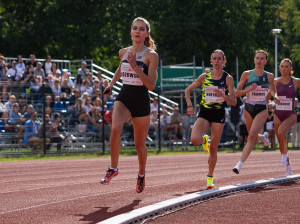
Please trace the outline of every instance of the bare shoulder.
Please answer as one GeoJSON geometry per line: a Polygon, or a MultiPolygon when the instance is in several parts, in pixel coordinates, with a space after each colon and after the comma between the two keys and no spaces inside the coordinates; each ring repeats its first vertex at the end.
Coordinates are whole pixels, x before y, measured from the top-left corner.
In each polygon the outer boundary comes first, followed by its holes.
{"type": "Polygon", "coordinates": [[[293,83],[294,83],[298,86],[300,86],[300,79],[295,77],[292,77],[293,81],[293,83]]]}
{"type": "Polygon", "coordinates": [[[123,48],[119,50],[119,57],[122,58],[127,51],[129,47],[125,48],[123,48]]]}
{"type": "Polygon", "coordinates": [[[149,58],[150,60],[154,60],[152,59],[157,60],[158,59],[158,55],[157,52],[152,49],[148,50],[145,54],[145,58],[149,58]]]}

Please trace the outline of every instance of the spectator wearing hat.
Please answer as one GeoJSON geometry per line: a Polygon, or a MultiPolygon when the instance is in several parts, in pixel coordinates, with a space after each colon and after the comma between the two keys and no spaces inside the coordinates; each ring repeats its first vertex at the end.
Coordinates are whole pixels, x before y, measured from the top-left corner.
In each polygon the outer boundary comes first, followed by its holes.
{"type": "Polygon", "coordinates": [[[38,75],[42,77],[43,81],[45,78],[45,73],[43,68],[42,67],[42,63],[41,62],[37,62],[37,65],[34,69],[34,73],[37,78],[38,75]]]}
{"type": "Polygon", "coordinates": [[[29,58],[31,59],[26,63],[26,69],[28,69],[31,65],[34,69],[37,65],[36,58],[34,54],[30,54],[29,58]]]}
{"type": "Polygon", "coordinates": [[[53,77],[54,78],[61,80],[62,79],[61,70],[59,69],[57,69],[53,77]]]}
{"type": "Polygon", "coordinates": [[[81,68],[79,68],[77,72],[77,76],[80,75],[81,75],[82,79],[84,80],[86,79],[86,75],[89,71],[90,70],[85,67],[87,67],[87,63],[84,61],[82,61],[81,64],[81,68]]]}

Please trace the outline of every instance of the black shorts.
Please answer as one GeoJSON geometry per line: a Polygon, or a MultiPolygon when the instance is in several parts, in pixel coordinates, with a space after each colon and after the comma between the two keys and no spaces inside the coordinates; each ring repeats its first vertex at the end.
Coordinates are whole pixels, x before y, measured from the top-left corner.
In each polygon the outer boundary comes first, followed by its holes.
{"type": "Polygon", "coordinates": [[[256,115],[263,111],[267,109],[266,105],[256,104],[254,105],[247,103],[245,105],[245,110],[250,114],[253,119],[254,119],[256,115]]]}
{"type": "Polygon", "coordinates": [[[116,101],[119,101],[123,103],[130,112],[132,117],[142,117],[150,115],[150,97],[148,92],[141,88],[135,88],[135,91],[128,91],[128,89],[124,88],[124,84],[123,87],[120,92],[118,96],[116,97],[116,101]]]}
{"type": "Polygon", "coordinates": [[[215,123],[225,123],[225,108],[219,109],[209,109],[202,106],[200,106],[200,111],[198,117],[198,118],[202,118],[206,120],[210,123],[214,122],[215,123]]]}

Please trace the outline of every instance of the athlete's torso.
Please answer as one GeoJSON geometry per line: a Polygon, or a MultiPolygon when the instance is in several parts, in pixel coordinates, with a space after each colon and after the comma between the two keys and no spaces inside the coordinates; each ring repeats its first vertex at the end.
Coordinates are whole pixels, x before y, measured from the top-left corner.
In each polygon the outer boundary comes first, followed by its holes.
{"type": "Polygon", "coordinates": [[[280,99],[280,103],[278,104],[276,104],[276,110],[280,110],[293,111],[294,109],[294,101],[296,96],[296,92],[295,87],[293,82],[293,78],[291,78],[288,84],[283,84],[283,83],[279,81],[279,83],[276,88],[278,98],[280,99]]]}

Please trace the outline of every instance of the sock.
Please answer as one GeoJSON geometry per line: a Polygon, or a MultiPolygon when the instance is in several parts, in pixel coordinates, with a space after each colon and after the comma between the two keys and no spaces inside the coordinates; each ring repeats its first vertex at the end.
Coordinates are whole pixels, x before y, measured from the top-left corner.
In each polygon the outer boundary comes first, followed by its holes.
{"type": "Polygon", "coordinates": [[[118,168],[114,168],[110,167],[110,169],[114,170],[115,172],[118,171],[118,168]]]}
{"type": "Polygon", "coordinates": [[[242,161],[239,161],[236,167],[238,168],[239,171],[242,167],[243,163],[242,161]]]}
{"type": "Polygon", "coordinates": [[[139,177],[143,178],[145,175],[146,174],[143,175],[139,174],[138,173],[139,177]]]}
{"type": "Polygon", "coordinates": [[[287,161],[288,157],[288,154],[282,154],[282,159],[283,161],[287,161]]]}
{"type": "Polygon", "coordinates": [[[207,175],[207,177],[213,178],[213,176],[211,176],[207,175]]]}

